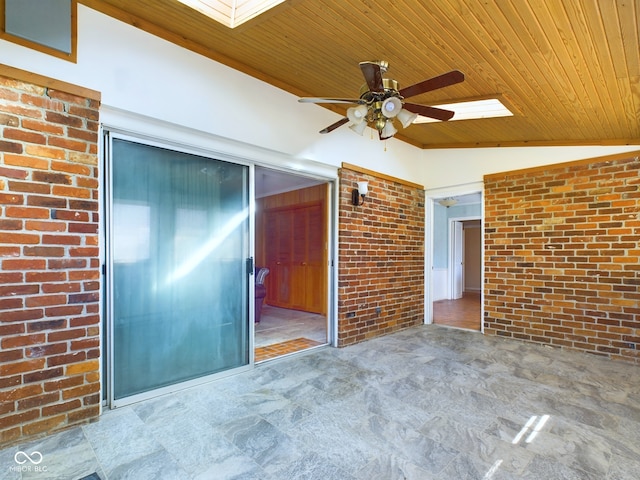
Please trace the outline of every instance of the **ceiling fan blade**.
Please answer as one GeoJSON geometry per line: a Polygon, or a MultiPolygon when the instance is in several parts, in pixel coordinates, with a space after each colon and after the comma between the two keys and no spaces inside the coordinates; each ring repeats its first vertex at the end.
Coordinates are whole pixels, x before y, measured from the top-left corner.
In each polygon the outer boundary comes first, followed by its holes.
{"type": "Polygon", "coordinates": [[[465,77],[463,73],[457,70],[449,72],[415,84],[399,90],[399,93],[402,97],[407,98],[431,91],[455,84],[462,82],[465,77]]]}
{"type": "Polygon", "coordinates": [[[334,123],[323,129],[318,133],[323,134],[329,133],[348,122],[350,122],[349,121],[348,117],[345,117],[340,120],[334,123]]]}
{"type": "Polygon", "coordinates": [[[404,108],[407,110],[425,117],[433,118],[439,120],[446,121],[450,119],[454,116],[455,112],[448,110],[441,109],[434,107],[410,103],[404,103],[404,108]]]}
{"type": "Polygon", "coordinates": [[[382,73],[381,68],[379,64],[374,62],[362,62],[359,64],[366,82],[368,86],[370,91],[375,92],[380,92],[384,91],[384,87],[382,77],[382,73]]]}
{"type": "Polygon", "coordinates": [[[354,99],[332,98],[305,97],[298,99],[299,103],[341,103],[360,104],[365,103],[362,99],[354,99]]]}

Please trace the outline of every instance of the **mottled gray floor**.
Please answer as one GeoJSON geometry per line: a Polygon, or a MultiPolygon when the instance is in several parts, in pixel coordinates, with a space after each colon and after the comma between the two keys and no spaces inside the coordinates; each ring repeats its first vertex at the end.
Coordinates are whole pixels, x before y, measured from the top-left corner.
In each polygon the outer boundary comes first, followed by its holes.
{"type": "Polygon", "coordinates": [[[436,326],[422,326],[343,349],[328,348],[262,365],[247,373],[102,414],[101,421],[0,452],[0,478],[78,479],[97,471],[101,479],[261,479],[343,479],[381,480],[410,479],[551,480],[555,479],[636,480],[640,477],[640,368],[580,353],[568,352],[436,326]],[[41,452],[47,472],[15,472],[15,452],[41,452]]]}
{"type": "Polygon", "coordinates": [[[317,341],[323,343],[327,343],[327,320],[325,316],[301,311],[280,308],[268,305],[264,305],[261,314],[261,322],[255,325],[255,347],[261,347],[299,338],[305,338],[317,341]]]}

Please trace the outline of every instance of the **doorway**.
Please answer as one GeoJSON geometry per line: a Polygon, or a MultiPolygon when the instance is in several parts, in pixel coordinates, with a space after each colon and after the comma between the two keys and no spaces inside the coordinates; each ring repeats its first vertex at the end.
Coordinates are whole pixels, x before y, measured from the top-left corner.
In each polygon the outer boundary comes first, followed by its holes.
{"type": "Polygon", "coordinates": [[[451,283],[451,300],[461,299],[465,294],[479,294],[481,290],[482,239],[481,234],[481,219],[466,219],[452,218],[449,225],[451,244],[451,252],[450,256],[451,262],[450,268],[453,273],[451,283]]]}
{"type": "Polygon", "coordinates": [[[330,206],[332,195],[332,184],[324,179],[313,178],[256,166],[256,265],[263,271],[267,271],[264,281],[264,298],[256,302],[255,343],[255,359],[256,363],[328,344],[330,337],[328,281],[329,277],[329,255],[331,224],[330,206]]]}
{"type": "Polygon", "coordinates": [[[288,351],[277,350],[267,358],[330,344],[334,334],[331,324],[335,298],[332,294],[335,276],[330,259],[334,250],[334,177],[322,176],[327,170],[314,177],[259,166],[201,148],[104,129],[105,176],[105,241],[104,402],[112,409],[251,368],[259,361],[253,344],[263,340],[273,346],[274,332],[281,337],[277,344],[287,343],[288,351]],[[260,268],[268,265],[267,258],[256,245],[257,231],[256,216],[267,197],[280,199],[294,191],[303,192],[295,207],[306,211],[291,222],[291,232],[306,231],[309,238],[322,238],[321,249],[306,242],[291,242],[298,272],[293,275],[296,288],[323,308],[310,310],[303,305],[283,306],[262,304],[262,322],[255,322],[258,311],[258,276],[268,286],[270,273],[258,275],[260,268]],[[310,195],[314,188],[324,191],[319,211],[310,195]],[[307,274],[313,269],[320,270],[320,276],[307,274]]]}
{"type": "Polygon", "coordinates": [[[440,325],[478,331],[482,331],[481,291],[482,287],[482,235],[481,212],[481,197],[479,193],[446,198],[447,202],[434,202],[434,220],[432,280],[431,298],[432,302],[432,323],[440,325]]]}

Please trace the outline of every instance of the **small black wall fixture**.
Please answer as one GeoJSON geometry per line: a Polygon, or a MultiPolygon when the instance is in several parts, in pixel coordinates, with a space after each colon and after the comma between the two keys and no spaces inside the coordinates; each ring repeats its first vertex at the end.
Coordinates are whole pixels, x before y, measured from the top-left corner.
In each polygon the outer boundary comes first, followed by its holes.
{"type": "Polygon", "coordinates": [[[355,206],[359,206],[363,204],[365,197],[368,192],[368,181],[361,181],[357,183],[358,187],[352,190],[352,204],[355,206]],[[361,202],[360,200],[361,197],[361,202]]]}

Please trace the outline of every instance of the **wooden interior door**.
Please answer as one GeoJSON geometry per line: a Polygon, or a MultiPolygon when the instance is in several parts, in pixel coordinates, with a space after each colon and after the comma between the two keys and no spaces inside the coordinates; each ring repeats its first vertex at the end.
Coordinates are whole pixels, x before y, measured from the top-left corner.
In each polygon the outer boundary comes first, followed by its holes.
{"type": "Polygon", "coordinates": [[[265,254],[270,273],[267,285],[267,303],[276,306],[326,314],[325,235],[323,201],[311,204],[297,205],[265,211],[265,231],[266,237],[265,254]]]}
{"type": "Polygon", "coordinates": [[[291,287],[292,293],[290,301],[290,307],[296,309],[303,310],[307,310],[306,297],[307,253],[307,243],[308,239],[307,230],[307,217],[305,208],[296,208],[291,211],[293,253],[291,260],[291,287]]]}
{"type": "Polygon", "coordinates": [[[325,266],[325,258],[326,244],[323,209],[323,205],[314,205],[306,209],[305,216],[307,229],[306,234],[308,240],[306,253],[305,268],[305,304],[308,311],[319,313],[324,313],[326,309],[325,293],[326,289],[325,266]]]}
{"type": "Polygon", "coordinates": [[[266,212],[266,234],[268,247],[266,251],[267,266],[270,271],[267,285],[267,295],[270,304],[277,306],[284,306],[289,304],[291,299],[291,266],[292,244],[290,215],[285,212],[266,212]]]}

